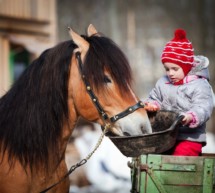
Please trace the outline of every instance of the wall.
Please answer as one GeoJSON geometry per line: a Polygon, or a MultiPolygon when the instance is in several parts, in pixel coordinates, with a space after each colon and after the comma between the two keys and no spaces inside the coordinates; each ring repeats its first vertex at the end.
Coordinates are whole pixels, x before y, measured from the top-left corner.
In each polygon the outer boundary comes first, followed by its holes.
{"type": "Polygon", "coordinates": [[[0,51],[1,49],[0,58],[0,96],[4,94],[10,87],[13,82],[10,81],[9,63],[10,49],[10,43],[21,45],[30,52],[33,59],[37,56],[44,50],[56,44],[57,40],[56,17],[56,4],[55,0],[33,0],[0,0],[0,51]]]}

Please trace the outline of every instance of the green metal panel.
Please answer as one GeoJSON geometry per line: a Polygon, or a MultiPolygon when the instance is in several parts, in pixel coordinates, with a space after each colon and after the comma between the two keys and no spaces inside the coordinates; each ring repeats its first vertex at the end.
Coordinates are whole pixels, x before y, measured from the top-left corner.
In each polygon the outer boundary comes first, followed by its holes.
{"type": "Polygon", "coordinates": [[[190,172],[186,172],[170,171],[172,172],[167,171],[163,171],[161,174],[161,180],[163,184],[167,185],[171,185],[176,184],[182,186],[182,185],[187,186],[193,185],[197,186],[201,186],[202,184],[202,173],[190,172]]]}
{"type": "Polygon", "coordinates": [[[166,191],[169,193],[202,193],[202,186],[180,186],[174,185],[172,186],[165,186],[166,191]]]}
{"type": "Polygon", "coordinates": [[[161,170],[169,171],[167,170],[172,171],[172,170],[175,171],[196,171],[196,165],[194,164],[187,165],[177,164],[162,164],[161,170]]]}
{"type": "Polygon", "coordinates": [[[204,166],[204,173],[203,188],[203,193],[212,193],[213,191],[213,184],[214,168],[214,161],[215,159],[205,159],[204,166]]]}
{"type": "Polygon", "coordinates": [[[215,156],[209,158],[207,157],[175,156],[153,155],[142,155],[136,162],[136,176],[139,178],[136,181],[136,193],[197,193],[215,193],[215,156]],[[137,187],[139,183],[139,188],[137,187]]]}
{"type": "MultiPolygon", "coordinates": [[[[138,192],[142,193],[146,193],[146,183],[142,183],[142,181],[147,181],[147,176],[146,172],[141,172],[140,181],[140,191],[138,192]]],[[[140,163],[142,164],[146,164],[147,162],[147,156],[146,155],[142,155],[141,157],[140,155],[140,163]]]]}
{"type": "Polygon", "coordinates": [[[162,193],[166,193],[166,189],[165,191],[164,187],[160,181],[160,171],[154,172],[154,170],[159,169],[161,164],[161,156],[159,155],[149,155],[147,161],[149,169],[148,170],[148,174],[147,176],[148,178],[146,190],[147,190],[146,193],[157,193],[161,192],[162,193]]]}

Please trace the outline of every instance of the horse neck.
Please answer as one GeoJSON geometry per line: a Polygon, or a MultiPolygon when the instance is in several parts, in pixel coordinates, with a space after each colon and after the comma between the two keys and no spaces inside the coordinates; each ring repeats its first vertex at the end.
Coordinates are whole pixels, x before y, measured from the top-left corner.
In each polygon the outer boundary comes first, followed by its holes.
{"type": "Polygon", "coordinates": [[[78,116],[75,110],[75,108],[73,98],[69,97],[68,98],[69,117],[69,120],[65,120],[63,125],[61,145],[62,147],[60,148],[64,151],[67,145],[68,141],[71,136],[77,122],[78,116]]]}

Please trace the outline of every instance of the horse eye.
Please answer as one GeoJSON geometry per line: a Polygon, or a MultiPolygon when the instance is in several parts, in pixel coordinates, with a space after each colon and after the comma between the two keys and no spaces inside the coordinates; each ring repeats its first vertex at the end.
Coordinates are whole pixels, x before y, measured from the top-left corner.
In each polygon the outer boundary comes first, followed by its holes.
{"type": "Polygon", "coordinates": [[[107,76],[104,76],[104,82],[107,83],[111,83],[110,77],[109,79],[107,76]]]}

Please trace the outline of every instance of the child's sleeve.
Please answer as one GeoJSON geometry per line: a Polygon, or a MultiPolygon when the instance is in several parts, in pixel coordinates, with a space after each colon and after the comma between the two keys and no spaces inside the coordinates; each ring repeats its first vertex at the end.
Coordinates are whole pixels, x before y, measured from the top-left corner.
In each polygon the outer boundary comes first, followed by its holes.
{"type": "Polygon", "coordinates": [[[160,86],[160,81],[158,81],[155,86],[150,92],[148,98],[145,100],[144,101],[147,105],[148,103],[152,104],[156,106],[160,109],[161,109],[162,97],[160,86]]]}
{"type": "Polygon", "coordinates": [[[214,97],[211,91],[211,87],[206,79],[205,81],[202,85],[201,83],[198,88],[193,95],[192,101],[192,105],[190,109],[187,113],[191,114],[193,116],[193,120],[191,122],[189,126],[190,128],[194,128],[206,122],[210,117],[212,113],[214,105],[213,102],[213,97],[214,97]]]}

